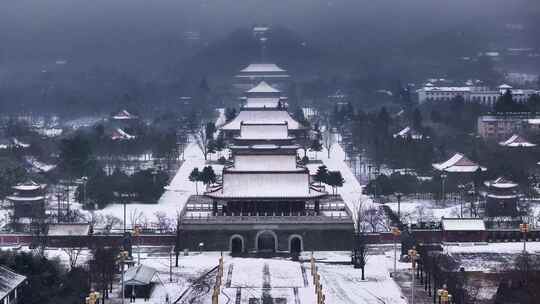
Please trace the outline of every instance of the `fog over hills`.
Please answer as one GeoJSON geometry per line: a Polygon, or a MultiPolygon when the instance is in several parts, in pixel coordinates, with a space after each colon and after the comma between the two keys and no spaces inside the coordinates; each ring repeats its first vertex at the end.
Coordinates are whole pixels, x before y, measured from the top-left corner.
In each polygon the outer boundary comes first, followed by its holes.
{"type": "Polygon", "coordinates": [[[368,79],[384,88],[391,77],[414,81],[433,73],[463,75],[475,66],[464,72],[454,67],[456,58],[503,47],[539,47],[539,3],[533,0],[456,0],[443,2],[432,0],[324,0],[267,1],[263,0],[112,0],[10,0],[0,2],[0,88],[9,88],[7,92],[0,91],[0,99],[34,102],[39,98],[45,106],[51,100],[72,99],[88,105],[97,100],[109,104],[133,90],[144,100],[166,99],[175,94],[186,94],[182,88],[196,86],[202,77],[226,79],[247,63],[259,58],[259,48],[250,31],[252,25],[269,24],[274,29],[268,48],[269,58],[291,70],[300,80],[302,76],[327,78],[341,77],[353,72],[358,79],[368,79]],[[504,28],[508,24],[524,24],[525,30],[509,34],[504,28]]]}

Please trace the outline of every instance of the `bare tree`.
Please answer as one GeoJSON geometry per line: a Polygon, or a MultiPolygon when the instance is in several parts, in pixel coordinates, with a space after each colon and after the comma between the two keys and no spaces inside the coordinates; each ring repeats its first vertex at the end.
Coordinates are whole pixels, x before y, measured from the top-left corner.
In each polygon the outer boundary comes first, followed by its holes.
{"type": "Polygon", "coordinates": [[[330,158],[331,154],[331,150],[336,141],[335,136],[336,135],[332,133],[330,127],[327,126],[323,132],[322,135],[323,146],[326,148],[327,152],[327,157],[330,158]]]}
{"type": "Polygon", "coordinates": [[[213,138],[213,132],[215,128],[215,125],[214,128],[210,127],[211,124],[205,124],[207,125],[202,125],[198,130],[194,131],[194,138],[197,145],[200,149],[202,152],[205,159],[206,161],[208,158],[208,154],[212,152],[211,150],[213,138]]]}
{"type": "Polygon", "coordinates": [[[418,222],[422,222],[431,221],[434,217],[433,211],[430,209],[426,208],[426,206],[422,204],[415,207],[416,211],[417,219],[418,222]]]}
{"type": "Polygon", "coordinates": [[[161,233],[165,232],[170,231],[171,227],[171,222],[166,213],[164,212],[159,212],[159,211],[154,213],[155,217],[156,217],[158,229],[161,233]]]}
{"type": "Polygon", "coordinates": [[[143,212],[135,208],[134,210],[130,211],[129,217],[130,221],[131,227],[134,227],[141,224],[142,220],[144,216],[143,212]]]}
{"type": "Polygon", "coordinates": [[[352,261],[355,268],[360,268],[362,272],[361,277],[362,280],[365,280],[365,267],[367,263],[369,251],[366,232],[371,228],[371,226],[368,219],[371,207],[366,204],[365,201],[360,200],[357,205],[356,219],[355,224],[355,230],[353,242],[353,248],[352,261]]]}
{"type": "Polygon", "coordinates": [[[115,215],[107,214],[109,215],[105,215],[105,220],[106,230],[110,231],[113,227],[117,225],[122,224],[122,220],[117,217],[113,216],[115,215]]]}
{"type": "Polygon", "coordinates": [[[377,232],[382,230],[384,231],[388,231],[390,226],[385,221],[386,217],[382,208],[378,208],[373,206],[372,207],[366,208],[364,217],[366,222],[370,228],[371,232],[377,232]]]}
{"type": "Polygon", "coordinates": [[[76,267],[77,265],[77,261],[82,250],[82,248],[80,247],[69,247],[67,248],[62,248],[62,251],[66,253],[68,255],[69,263],[70,270],[76,267]]]}

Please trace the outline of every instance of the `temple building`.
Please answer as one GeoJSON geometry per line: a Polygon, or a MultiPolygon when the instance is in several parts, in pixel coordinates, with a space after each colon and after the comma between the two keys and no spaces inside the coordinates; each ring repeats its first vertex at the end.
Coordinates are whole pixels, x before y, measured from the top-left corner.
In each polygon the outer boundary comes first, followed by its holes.
{"type": "Polygon", "coordinates": [[[277,123],[286,123],[289,133],[299,139],[306,135],[308,130],[291,116],[286,107],[286,98],[282,97],[280,90],[276,89],[267,83],[263,81],[256,86],[250,89],[245,92],[245,104],[239,114],[231,121],[224,125],[221,129],[227,139],[231,139],[240,135],[241,128],[242,124],[248,122],[252,124],[260,124],[271,125],[277,123]]]}
{"type": "Polygon", "coordinates": [[[537,145],[528,141],[528,140],[521,136],[516,134],[514,134],[511,136],[506,140],[499,143],[500,146],[512,148],[527,148],[534,147],[537,145]]]}
{"type": "Polygon", "coordinates": [[[32,229],[32,225],[41,219],[43,219],[45,214],[45,185],[36,183],[32,181],[18,184],[12,187],[13,193],[6,198],[10,203],[13,209],[12,219],[12,223],[16,231],[29,231],[32,229]]]}
{"type": "Polygon", "coordinates": [[[451,173],[473,173],[480,169],[482,171],[486,171],[487,169],[474,162],[461,153],[456,153],[446,161],[441,163],[436,163],[432,165],[434,169],[442,172],[451,173]]]}
{"type": "Polygon", "coordinates": [[[484,183],[487,188],[485,207],[485,221],[488,228],[516,228],[522,222],[518,210],[518,203],[520,196],[518,189],[518,184],[511,181],[503,177],[498,178],[484,183]]]}
{"type": "Polygon", "coordinates": [[[215,184],[209,186],[203,196],[196,199],[190,199],[182,213],[181,237],[184,248],[195,248],[202,243],[207,250],[229,251],[234,254],[261,253],[284,253],[297,254],[306,250],[350,250],[354,227],[350,213],[340,196],[330,196],[324,188],[313,182],[308,169],[299,162],[297,140],[308,130],[291,117],[281,102],[281,92],[264,81],[246,92],[246,104],[236,118],[221,127],[220,131],[225,134],[231,151],[230,156],[215,184]]]}
{"type": "Polygon", "coordinates": [[[265,81],[277,88],[283,90],[287,90],[290,79],[290,75],[285,70],[273,63],[252,63],[240,71],[235,77],[235,87],[240,90],[248,90],[262,81],[265,81]]]}

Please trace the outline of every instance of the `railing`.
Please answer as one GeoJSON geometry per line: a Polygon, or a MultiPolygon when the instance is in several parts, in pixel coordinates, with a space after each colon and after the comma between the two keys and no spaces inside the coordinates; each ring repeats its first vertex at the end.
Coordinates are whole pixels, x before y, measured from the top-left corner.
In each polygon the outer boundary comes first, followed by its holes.
{"type": "Polygon", "coordinates": [[[265,223],[263,224],[275,223],[279,224],[288,223],[352,223],[352,219],[348,216],[344,215],[334,216],[333,215],[327,216],[310,216],[286,215],[282,216],[274,215],[263,216],[265,215],[243,216],[245,215],[225,216],[201,215],[197,216],[185,216],[182,220],[182,224],[192,224],[215,223],[243,223],[247,224],[254,223],[265,223]]]}

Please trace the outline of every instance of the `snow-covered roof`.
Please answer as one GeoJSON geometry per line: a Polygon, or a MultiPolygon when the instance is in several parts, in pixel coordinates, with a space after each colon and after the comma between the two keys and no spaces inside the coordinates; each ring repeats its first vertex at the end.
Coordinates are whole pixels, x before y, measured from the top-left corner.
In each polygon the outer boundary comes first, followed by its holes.
{"type": "Polygon", "coordinates": [[[151,267],[140,264],[130,268],[126,271],[124,275],[124,279],[125,285],[133,285],[142,286],[150,284],[152,280],[157,273],[157,270],[151,267]]]}
{"type": "Polygon", "coordinates": [[[251,94],[256,93],[280,93],[281,91],[276,89],[270,85],[266,82],[264,81],[262,81],[254,87],[247,91],[247,93],[251,94]]]}
{"type": "Polygon", "coordinates": [[[16,202],[32,202],[45,200],[43,199],[46,197],[42,196],[37,196],[27,197],[19,196],[15,196],[11,195],[13,196],[7,196],[6,198],[11,201],[16,202]]]}
{"type": "Polygon", "coordinates": [[[514,188],[518,186],[518,184],[505,178],[506,177],[499,177],[494,180],[489,181],[485,181],[484,184],[488,187],[490,187],[502,189],[507,189],[514,188]]]}
{"type": "Polygon", "coordinates": [[[113,116],[112,118],[116,120],[123,120],[136,119],[137,117],[126,110],[122,110],[113,116]]]}
{"type": "Polygon", "coordinates": [[[90,228],[90,224],[78,223],[73,224],[50,224],[48,231],[48,236],[85,236],[89,234],[90,228]]]}
{"type": "Polygon", "coordinates": [[[484,221],[482,219],[472,218],[442,218],[442,229],[445,231],[484,231],[486,230],[484,221]]]}
{"type": "Polygon", "coordinates": [[[512,89],[512,86],[511,86],[507,84],[503,84],[498,87],[500,89],[512,89]]]}
{"type": "Polygon", "coordinates": [[[13,190],[20,191],[33,191],[42,189],[46,186],[43,184],[39,184],[33,181],[26,181],[28,182],[20,183],[12,187],[13,190]]]}
{"type": "Polygon", "coordinates": [[[111,138],[113,140],[128,140],[133,139],[136,137],[134,136],[129,134],[123,130],[119,128],[116,129],[112,131],[111,138]]]}
{"type": "Polygon", "coordinates": [[[264,124],[244,122],[240,126],[240,135],[239,139],[248,139],[246,140],[255,139],[273,140],[280,139],[289,139],[288,132],[288,126],[286,122],[281,123],[269,124],[264,124]]]}
{"type": "Polygon", "coordinates": [[[258,72],[256,73],[263,72],[275,72],[273,73],[280,72],[284,72],[286,71],[275,64],[270,64],[266,63],[262,64],[261,63],[257,63],[255,64],[250,64],[245,68],[240,71],[244,73],[258,72]]]}
{"type": "Polygon", "coordinates": [[[277,110],[244,110],[239,113],[237,117],[230,122],[224,125],[221,129],[224,130],[240,130],[240,126],[241,122],[256,123],[264,124],[273,123],[281,123],[286,121],[288,125],[288,130],[296,130],[304,128],[297,121],[293,119],[287,111],[283,110],[275,109],[277,110]]]}
{"type": "Polygon", "coordinates": [[[499,145],[507,147],[534,147],[537,145],[528,141],[523,137],[519,135],[515,134],[509,138],[505,141],[499,143],[499,145]]]}
{"type": "MultiPolygon", "coordinates": [[[[292,171],[297,169],[296,155],[290,154],[286,155],[234,155],[234,167],[226,170],[235,171],[235,170],[242,171],[292,171]]],[[[298,168],[298,170],[305,170],[302,168],[298,168]]]]}
{"type": "Polygon", "coordinates": [[[3,266],[0,266],[0,299],[4,299],[7,295],[19,286],[26,280],[25,276],[18,274],[3,266]]]}
{"type": "Polygon", "coordinates": [[[456,93],[463,92],[469,92],[471,91],[471,87],[436,87],[434,86],[430,87],[426,86],[422,89],[425,91],[432,92],[458,92],[456,93]]]}
{"type": "Polygon", "coordinates": [[[247,98],[246,103],[243,107],[250,108],[277,108],[279,103],[280,99],[279,97],[251,97],[247,98]]]}
{"type": "Polygon", "coordinates": [[[209,196],[219,198],[256,198],[260,199],[271,198],[306,198],[324,196],[326,192],[321,192],[311,189],[309,183],[309,174],[307,171],[301,172],[270,172],[266,173],[256,172],[230,172],[224,171],[222,187],[213,192],[205,193],[209,196]]]}
{"type": "Polygon", "coordinates": [[[404,128],[397,133],[393,135],[394,138],[401,137],[401,138],[405,138],[409,136],[410,135],[412,139],[421,139],[423,138],[422,134],[419,133],[413,130],[411,127],[408,126],[404,128]]]}
{"type": "Polygon", "coordinates": [[[460,153],[455,153],[451,158],[444,162],[440,163],[436,163],[432,165],[436,170],[448,172],[452,172],[471,173],[476,171],[480,168],[484,172],[486,168],[480,166],[476,163],[467,158],[466,156],[460,153]]]}
{"type": "Polygon", "coordinates": [[[260,32],[264,32],[269,30],[270,28],[266,26],[255,26],[253,29],[253,31],[260,32]]]}

